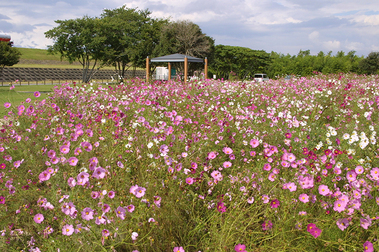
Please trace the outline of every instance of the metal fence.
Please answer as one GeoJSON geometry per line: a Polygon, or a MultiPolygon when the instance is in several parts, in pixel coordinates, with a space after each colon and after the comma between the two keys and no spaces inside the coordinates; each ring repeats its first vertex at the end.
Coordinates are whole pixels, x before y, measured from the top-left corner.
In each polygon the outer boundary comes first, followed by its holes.
{"type": "MultiPolygon", "coordinates": [[[[72,82],[76,81],[80,82],[82,78],[83,70],[81,69],[71,69],[49,68],[4,68],[0,77],[0,82],[2,86],[11,84],[15,82],[20,85],[25,84],[50,84],[66,82],[72,82]]],[[[116,80],[120,79],[119,78],[117,71],[111,70],[97,70],[92,79],[94,81],[99,81],[103,82],[116,80]]],[[[126,72],[124,78],[130,78],[134,77],[145,78],[145,71],[141,70],[137,70],[135,71],[131,70],[126,72]]]]}

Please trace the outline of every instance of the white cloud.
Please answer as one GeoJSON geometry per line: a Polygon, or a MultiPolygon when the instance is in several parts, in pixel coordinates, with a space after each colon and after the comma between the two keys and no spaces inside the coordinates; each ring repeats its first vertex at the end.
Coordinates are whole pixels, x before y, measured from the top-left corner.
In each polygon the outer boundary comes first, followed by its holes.
{"type": "Polygon", "coordinates": [[[323,45],[326,50],[331,51],[339,50],[340,49],[340,45],[341,45],[340,41],[334,40],[333,41],[329,41],[323,42],[323,45]]]}
{"type": "Polygon", "coordinates": [[[362,23],[367,25],[378,26],[379,24],[379,15],[369,15],[371,16],[365,15],[361,15],[354,17],[354,20],[359,23],[362,23]]]}
{"type": "Polygon", "coordinates": [[[313,41],[313,42],[318,40],[319,36],[319,32],[318,31],[314,31],[308,35],[309,40],[313,41]]]}
{"type": "Polygon", "coordinates": [[[363,47],[363,43],[359,42],[346,42],[345,48],[349,50],[350,51],[357,51],[362,49],[363,47]]]}

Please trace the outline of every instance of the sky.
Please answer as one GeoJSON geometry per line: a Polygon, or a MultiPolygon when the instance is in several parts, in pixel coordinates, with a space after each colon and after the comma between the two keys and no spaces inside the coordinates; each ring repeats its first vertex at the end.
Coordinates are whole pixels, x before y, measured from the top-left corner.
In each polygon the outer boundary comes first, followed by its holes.
{"type": "Polygon", "coordinates": [[[332,51],[333,56],[339,51],[349,52],[354,50],[358,56],[367,56],[370,52],[379,51],[379,1],[375,0],[213,0],[65,0],[61,1],[51,0],[1,0],[0,5],[0,33],[10,34],[15,47],[46,49],[48,45],[52,45],[53,41],[45,38],[45,32],[58,25],[53,21],[80,18],[86,15],[93,17],[99,17],[104,9],[113,9],[125,6],[129,8],[148,9],[152,12],[152,17],[163,18],[169,18],[173,21],[182,20],[189,20],[200,26],[202,32],[214,39],[216,44],[246,47],[256,50],[272,51],[283,54],[297,55],[300,50],[310,50],[312,55],[317,55],[321,50],[325,53],[332,51]]]}

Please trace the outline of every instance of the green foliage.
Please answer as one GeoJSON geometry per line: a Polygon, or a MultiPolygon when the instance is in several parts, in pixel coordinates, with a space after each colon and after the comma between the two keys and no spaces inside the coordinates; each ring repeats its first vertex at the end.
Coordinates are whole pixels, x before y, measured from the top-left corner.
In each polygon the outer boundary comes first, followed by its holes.
{"type": "Polygon", "coordinates": [[[309,76],[315,73],[332,74],[355,72],[360,72],[359,62],[363,59],[355,55],[355,51],[350,51],[347,55],[342,51],[337,52],[337,54],[333,57],[331,51],[326,54],[321,51],[316,55],[310,55],[310,50],[306,50],[304,51],[300,50],[297,56],[279,54],[275,52],[271,52],[271,58],[272,62],[268,68],[267,73],[273,78],[279,78],[288,75],[309,76]]]}
{"type": "Polygon", "coordinates": [[[253,76],[257,72],[265,72],[266,67],[270,64],[270,59],[269,54],[264,51],[253,50],[248,48],[234,46],[216,45],[215,50],[213,61],[210,62],[210,69],[213,74],[216,74],[217,78],[235,78],[236,75],[237,78],[244,79],[249,76],[253,76]]]}
{"type": "Polygon", "coordinates": [[[48,48],[49,52],[54,53],[60,53],[61,58],[67,58],[70,62],[79,61],[83,68],[83,75],[82,82],[89,82],[92,76],[95,72],[95,68],[98,62],[104,55],[104,43],[106,39],[101,32],[101,24],[102,20],[85,16],[83,18],[64,20],[59,20],[55,21],[58,25],[58,26],[44,33],[46,37],[54,40],[54,45],[48,48]]]}
{"type": "Polygon", "coordinates": [[[17,49],[12,47],[8,45],[8,43],[0,41],[0,74],[1,74],[4,67],[7,66],[12,66],[18,63],[20,58],[21,54],[17,49]]]}
{"type": "Polygon", "coordinates": [[[379,52],[371,52],[367,57],[360,62],[359,67],[362,71],[363,73],[372,74],[377,74],[379,69],[379,52]]]}
{"type": "Polygon", "coordinates": [[[123,6],[123,7],[111,10],[107,9],[104,10],[101,16],[102,20],[102,29],[103,35],[107,38],[105,42],[105,49],[106,51],[102,60],[106,64],[113,65],[119,72],[119,76],[124,76],[125,71],[132,65],[135,67],[140,66],[144,67],[144,64],[147,56],[151,55],[155,47],[159,42],[160,32],[161,26],[167,22],[167,20],[161,19],[155,19],[150,17],[151,12],[147,10],[130,9],[123,6]]]}
{"type": "MultiPolygon", "coordinates": [[[[203,33],[200,27],[196,24],[190,21],[186,20],[179,20],[181,21],[170,22],[163,26],[161,32],[159,43],[154,52],[154,56],[161,56],[178,53],[195,57],[202,58],[207,57],[211,63],[214,49],[214,39],[210,37],[203,33]]],[[[197,63],[193,64],[189,63],[189,70],[190,76],[196,70],[202,69],[203,65],[197,63]]],[[[179,71],[184,71],[184,63],[173,63],[172,65],[175,69],[179,71]]]]}

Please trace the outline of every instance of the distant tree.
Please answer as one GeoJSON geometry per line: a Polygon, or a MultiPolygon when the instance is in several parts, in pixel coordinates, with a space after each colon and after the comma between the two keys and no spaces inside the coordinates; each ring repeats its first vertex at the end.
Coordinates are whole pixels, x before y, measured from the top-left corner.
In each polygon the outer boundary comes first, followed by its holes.
{"type": "Polygon", "coordinates": [[[17,49],[10,46],[9,46],[7,42],[0,41],[0,76],[5,66],[12,66],[18,63],[20,58],[21,54],[17,49]]]}
{"type": "Polygon", "coordinates": [[[214,58],[210,65],[211,71],[216,74],[218,78],[229,78],[230,74],[236,76],[241,79],[245,79],[249,76],[253,76],[254,73],[259,72],[265,72],[267,67],[270,63],[270,55],[264,51],[260,50],[253,50],[249,48],[234,46],[221,45],[217,45],[215,48],[214,58]]]}
{"type": "MultiPolygon", "coordinates": [[[[214,47],[214,39],[210,37],[203,33],[200,27],[192,22],[187,20],[180,20],[182,21],[170,22],[163,26],[162,29],[159,44],[155,49],[154,54],[158,56],[162,56],[177,53],[191,56],[201,58],[207,57],[211,63],[214,47]]],[[[197,63],[191,64],[190,62],[189,67],[189,75],[193,74],[195,71],[203,68],[203,65],[197,63]]],[[[176,63],[172,66],[179,71],[183,71],[184,63],[176,63]]]]}
{"type": "Polygon", "coordinates": [[[96,71],[96,66],[100,61],[100,59],[104,57],[105,49],[104,45],[106,38],[101,31],[102,25],[102,21],[101,19],[84,16],[83,18],[64,20],[59,20],[55,21],[58,25],[58,26],[44,33],[46,37],[54,40],[54,44],[52,46],[48,46],[48,51],[52,53],[60,53],[61,58],[67,58],[71,64],[75,61],[79,61],[83,68],[83,72],[82,81],[86,83],[89,82],[96,71]]]}
{"type": "Polygon", "coordinates": [[[359,66],[360,70],[364,73],[371,74],[377,74],[379,69],[379,52],[371,52],[366,58],[361,60],[359,64],[359,66]]]}
{"type": "Polygon", "coordinates": [[[147,56],[152,55],[155,48],[159,43],[161,27],[169,21],[162,19],[154,19],[150,17],[151,12],[147,10],[139,10],[123,6],[114,10],[105,9],[102,14],[103,26],[102,30],[106,39],[104,46],[106,49],[103,60],[105,64],[112,65],[118,70],[120,76],[124,77],[126,70],[130,67],[144,66],[147,56]]]}
{"type": "Polygon", "coordinates": [[[202,32],[199,26],[190,21],[186,20],[180,20],[182,21],[171,22],[164,26],[162,29],[159,47],[157,48],[162,57],[164,55],[178,53],[201,58],[209,56],[212,50],[212,46],[214,45],[214,40],[202,32]]]}

